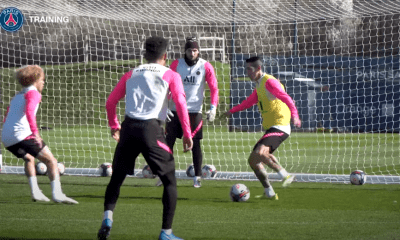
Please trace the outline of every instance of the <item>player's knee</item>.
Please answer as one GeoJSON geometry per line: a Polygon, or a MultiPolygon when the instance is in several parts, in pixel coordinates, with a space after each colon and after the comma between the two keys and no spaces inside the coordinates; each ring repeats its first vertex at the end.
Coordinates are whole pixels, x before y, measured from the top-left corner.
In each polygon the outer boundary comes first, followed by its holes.
{"type": "Polygon", "coordinates": [[[35,159],[34,157],[28,154],[26,154],[23,158],[26,163],[34,163],[35,159]]]}
{"type": "Polygon", "coordinates": [[[252,168],[255,169],[258,163],[262,162],[268,165],[271,165],[273,161],[273,157],[272,154],[267,151],[263,150],[265,151],[253,151],[252,156],[253,157],[249,158],[249,163],[252,168]]]}
{"type": "Polygon", "coordinates": [[[38,159],[41,161],[49,167],[50,166],[56,166],[57,164],[57,160],[54,158],[42,157],[38,159]]]}
{"type": "Polygon", "coordinates": [[[262,154],[262,157],[265,159],[267,159],[265,160],[269,162],[273,160],[272,156],[273,155],[267,152],[266,152],[262,154]]]}
{"type": "Polygon", "coordinates": [[[176,179],[175,175],[173,171],[170,172],[162,176],[159,176],[164,186],[175,185],[176,185],[176,179]]]}
{"type": "Polygon", "coordinates": [[[46,164],[57,164],[57,160],[50,151],[48,147],[46,145],[39,153],[37,156],[37,158],[41,161],[46,164]]]}

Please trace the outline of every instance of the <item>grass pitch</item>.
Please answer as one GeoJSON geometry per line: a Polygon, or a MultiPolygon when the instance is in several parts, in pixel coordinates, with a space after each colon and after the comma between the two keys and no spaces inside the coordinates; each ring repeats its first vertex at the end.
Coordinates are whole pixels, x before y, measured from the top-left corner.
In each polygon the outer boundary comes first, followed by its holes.
{"type": "MultiPolygon", "coordinates": [[[[288,188],[282,188],[280,182],[273,182],[273,186],[279,195],[279,201],[255,199],[255,195],[261,194],[263,190],[259,182],[251,181],[241,181],[249,187],[251,194],[249,201],[240,203],[230,202],[229,189],[236,181],[204,180],[202,188],[196,189],[192,187],[192,180],[178,180],[178,203],[173,226],[174,233],[178,236],[187,239],[320,239],[400,239],[400,185],[371,185],[355,186],[347,184],[312,183],[294,183],[288,188]]],[[[79,201],[79,205],[66,205],[51,203],[35,203],[30,200],[30,190],[25,176],[0,174],[0,239],[95,239],[102,220],[104,194],[109,178],[91,177],[61,176],[63,191],[69,196],[79,201]]],[[[114,223],[110,239],[157,239],[161,226],[161,216],[162,206],[161,201],[162,187],[154,187],[155,179],[127,178],[121,189],[121,195],[114,213],[114,223]]],[[[47,176],[38,176],[39,186],[47,196],[51,196],[50,184],[47,176]]]]}
{"type": "MultiPolygon", "coordinates": [[[[359,169],[370,175],[391,175],[398,176],[400,171],[400,164],[398,156],[400,156],[400,134],[370,134],[304,133],[294,132],[274,153],[278,158],[282,166],[292,173],[349,174],[354,170],[359,169]]],[[[56,158],[68,168],[96,168],[105,162],[112,162],[116,142],[111,138],[108,126],[102,127],[87,127],[89,126],[57,128],[41,131],[41,135],[50,148],[56,158]]],[[[204,127],[204,139],[202,140],[203,164],[214,164],[219,172],[233,171],[238,172],[252,172],[248,165],[247,160],[254,145],[262,135],[262,132],[228,132],[227,127],[208,125],[204,127]]],[[[176,169],[185,171],[192,162],[191,153],[183,153],[182,141],[178,139],[174,148],[174,156],[176,160],[176,169]]],[[[14,157],[11,153],[5,150],[2,144],[3,164],[10,166],[23,166],[23,161],[14,157]]],[[[136,165],[137,170],[143,168],[146,164],[141,154],[136,165]]]]}

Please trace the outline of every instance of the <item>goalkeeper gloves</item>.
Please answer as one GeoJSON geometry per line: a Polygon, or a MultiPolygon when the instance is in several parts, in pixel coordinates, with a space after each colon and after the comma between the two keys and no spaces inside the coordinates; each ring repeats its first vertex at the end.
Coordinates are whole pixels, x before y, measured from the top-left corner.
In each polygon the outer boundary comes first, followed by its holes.
{"type": "Polygon", "coordinates": [[[167,109],[167,111],[166,122],[170,122],[172,118],[173,116],[174,118],[174,115],[170,109],[167,109]]]}
{"type": "Polygon", "coordinates": [[[211,122],[213,122],[215,120],[216,112],[216,106],[212,105],[211,104],[210,110],[206,112],[207,116],[207,120],[211,122]]]}

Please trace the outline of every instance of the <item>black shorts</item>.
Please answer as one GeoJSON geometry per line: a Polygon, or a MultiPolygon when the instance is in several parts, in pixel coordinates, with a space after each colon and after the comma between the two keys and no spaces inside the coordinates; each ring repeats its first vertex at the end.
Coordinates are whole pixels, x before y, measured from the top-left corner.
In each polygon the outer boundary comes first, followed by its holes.
{"type": "Polygon", "coordinates": [[[42,139],[42,146],[40,147],[38,143],[33,138],[31,139],[24,140],[18,143],[13,145],[6,148],[9,151],[18,158],[24,158],[25,154],[29,154],[36,158],[37,156],[40,152],[46,145],[44,141],[42,139]]]}
{"type": "Polygon", "coordinates": [[[164,134],[161,121],[155,119],[145,120],[137,120],[126,117],[121,127],[119,142],[116,147],[113,162],[113,170],[126,172],[128,174],[132,175],[134,172],[135,162],[137,157],[141,153],[154,174],[161,176],[173,171],[175,171],[175,164],[172,152],[167,145],[164,134]]]}
{"type": "Polygon", "coordinates": [[[272,153],[279,147],[281,143],[289,137],[290,136],[286,133],[282,131],[275,128],[271,128],[267,130],[263,136],[256,144],[253,149],[253,151],[257,148],[259,144],[262,144],[270,147],[270,153],[272,153]]]}
{"type": "MultiPolygon", "coordinates": [[[[202,117],[202,113],[189,113],[189,116],[192,134],[192,138],[195,139],[202,139],[203,137],[202,125],[203,123],[202,117]]],[[[172,117],[170,122],[167,122],[166,127],[166,133],[174,136],[177,138],[182,138],[183,134],[181,123],[180,123],[177,112],[173,111],[174,116],[172,117]]]]}

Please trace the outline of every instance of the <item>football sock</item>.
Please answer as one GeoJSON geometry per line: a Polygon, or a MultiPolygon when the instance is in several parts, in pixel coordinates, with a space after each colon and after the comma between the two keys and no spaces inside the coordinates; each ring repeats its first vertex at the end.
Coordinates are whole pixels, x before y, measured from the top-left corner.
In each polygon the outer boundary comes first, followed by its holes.
{"type": "Polygon", "coordinates": [[[171,171],[166,174],[162,176],[159,177],[161,178],[164,185],[164,189],[162,199],[163,206],[162,225],[162,229],[171,229],[177,201],[177,187],[176,178],[174,172],[175,171],[171,171]]]}
{"type": "Polygon", "coordinates": [[[37,182],[37,177],[35,176],[30,176],[32,177],[28,177],[28,179],[29,185],[31,189],[31,192],[35,192],[40,191],[40,189],[37,182]]]}
{"type": "Polygon", "coordinates": [[[264,189],[265,191],[265,193],[267,197],[272,197],[276,194],[275,193],[272,186],[269,187],[264,189]]]}
{"type": "Polygon", "coordinates": [[[172,229],[162,229],[162,231],[163,231],[168,235],[170,235],[172,233],[172,229]]]}
{"type": "Polygon", "coordinates": [[[197,176],[201,176],[202,172],[202,165],[203,157],[201,147],[200,139],[193,139],[193,143],[192,154],[194,169],[196,177],[197,176]]]}
{"type": "Polygon", "coordinates": [[[52,194],[54,195],[57,194],[62,194],[61,185],[59,178],[58,179],[56,178],[55,180],[51,181],[52,194]]]}
{"type": "Polygon", "coordinates": [[[281,178],[282,179],[286,178],[289,174],[288,173],[285,169],[282,168],[278,173],[278,174],[281,178]]]}
{"type": "Polygon", "coordinates": [[[111,219],[109,220],[113,221],[113,211],[109,210],[108,210],[104,212],[104,215],[103,220],[107,219],[111,219]]]}

